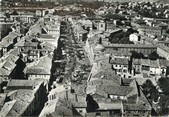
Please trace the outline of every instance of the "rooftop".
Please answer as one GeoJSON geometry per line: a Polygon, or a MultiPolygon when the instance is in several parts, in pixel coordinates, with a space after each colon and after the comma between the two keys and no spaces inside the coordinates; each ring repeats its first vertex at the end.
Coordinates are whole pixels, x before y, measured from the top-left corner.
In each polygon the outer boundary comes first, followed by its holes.
{"type": "Polygon", "coordinates": [[[125,58],[116,58],[110,61],[111,64],[117,64],[120,65],[118,64],[123,65],[128,65],[128,60],[125,58]]]}
{"type": "Polygon", "coordinates": [[[32,74],[36,75],[37,73],[37,75],[41,74],[45,75],[46,74],[50,74],[50,70],[52,65],[52,58],[48,56],[43,56],[45,57],[41,57],[38,63],[34,65],[28,67],[27,65],[26,72],[28,74],[32,74]]]}
{"type": "Polygon", "coordinates": [[[126,96],[134,89],[132,87],[126,86],[115,86],[104,85],[100,86],[97,86],[98,91],[99,90],[102,90],[106,92],[107,94],[112,95],[125,96],[126,96]]]}
{"type": "Polygon", "coordinates": [[[122,104],[120,103],[98,103],[99,107],[97,110],[121,110],[122,106],[121,108],[122,104]]]}
{"type": "Polygon", "coordinates": [[[113,82],[113,84],[118,84],[116,85],[120,84],[120,79],[118,75],[116,75],[115,71],[113,71],[109,69],[110,70],[103,70],[96,72],[98,73],[92,74],[91,78],[92,76],[91,80],[91,82],[93,78],[93,81],[97,82],[96,81],[95,79],[97,79],[101,81],[101,79],[109,82],[113,82]]]}
{"type": "Polygon", "coordinates": [[[48,34],[41,34],[39,37],[39,39],[43,38],[44,39],[55,39],[55,36],[48,34]]]}
{"type": "Polygon", "coordinates": [[[0,93],[0,107],[2,107],[4,105],[6,97],[6,94],[4,93],[0,93]]]}
{"type": "Polygon", "coordinates": [[[7,85],[7,89],[10,87],[17,87],[21,86],[26,87],[32,87],[32,89],[38,85],[42,83],[42,81],[38,80],[10,80],[7,85]]]}
{"type": "Polygon", "coordinates": [[[141,44],[110,44],[112,45],[107,45],[105,46],[106,50],[108,48],[114,48],[112,47],[117,48],[158,48],[156,46],[149,44],[143,44],[145,45],[141,44]]]}
{"type": "Polygon", "coordinates": [[[1,117],[5,117],[9,114],[8,113],[13,107],[16,101],[15,99],[14,101],[12,101],[6,102],[0,112],[1,117]]]}
{"type": "Polygon", "coordinates": [[[8,113],[7,116],[21,116],[26,110],[30,104],[30,102],[31,104],[34,98],[34,91],[32,90],[18,90],[15,95],[14,100],[16,99],[16,101],[11,109],[8,113]]]}
{"type": "Polygon", "coordinates": [[[150,29],[157,30],[161,30],[162,28],[163,27],[159,27],[155,26],[157,27],[151,26],[140,26],[141,29],[150,29]]]}

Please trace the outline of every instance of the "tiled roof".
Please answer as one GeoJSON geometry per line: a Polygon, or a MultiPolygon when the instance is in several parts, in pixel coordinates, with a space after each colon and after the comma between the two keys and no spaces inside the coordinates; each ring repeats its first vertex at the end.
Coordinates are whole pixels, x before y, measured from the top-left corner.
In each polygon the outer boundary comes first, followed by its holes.
{"type": "Polygon", "coordinates": [[[124,58],[115,58],[115,59],[110,61],[111,64],[124,65],[128,65],[128,60],[124,58]]]}
{"type": "Polygon", "coordinates": [[[158,47],[150,44],[144,44],[146,45],[140,44],[113,44],[105,46],[105,48],[116,48],[114,47],[119,48],[156,48],[158,47]]]}
{"type": "Polygon", "coordinates": [[[76,108],[86,108],[87,107],[87,103],[85,101],[83,102],[74,102],[76,101],[72,102],[73,106],[76,108]]]}
{"type": "Polygon", "coordinates": [[[55,36],[53,36],[49,34],[41,34],[39,37],[40,40],[42,38],[47,39],[55,39],[55,36]]]}
{"type": "Polygon", "coordinates": [[[12,101],[6,102],[0,112],[1,117],[7,117],[8,113],[12,108],[16,101],[15,99],[14,101],[12,101]]]}
{"type": "Polygon", "coordinates": [[[138,110],[144,110],[142,111],[147,110],[152,110],[149,108],[150,107],[143,104],[124,104],[123,108],[125,109],[123,110],[130,110],[128,111],[135,110],[133,111],[138,110]]]}
{"type": "Polygon", "coordinates": [[[10,32],[7,36],[2,39],[3,40],[12,40],[18,36],[20,36],[20,34],[15,32],[10,32]]]}
{"type": "Polygon", "coordinates": [[[55,112],[51,115],[56,116],[67,116],[71,117],[76,116],[80,116],[80,115],[75,109],[70,101],[62,100],[58,100],[57,104],[56,107],[57,105],[55,112]]]}
{"type": "Polygon", "coordinates": [[[18,90],[14,98],[14,101],[16,98],[16,101],[13,106],[8,113],[7,116],[21,116],[26,110],[32,101],[33,101],[34,97],[34,91],[32,90],[18,90]]]}
{"type": "Polygon", "coordinates": [[[6,61],[3,66],[5,68],[9,70],[13,70],[15,68],[16,64],[11,61],[6,61]]]}
{"type": "Polygon", "coordinates": [[[97,86],[98,91],[99,90],[102,90],[106,92],[108,94],[112,95],[125,96],[130,93],[133,89],[132,87],[126,86],[115,86],[104,85],[100,86],[97,86]]]}
{"type": "Polygon", "coordinates": [[[134,79],[129,78],[131,79],[123,78],[122,77],[122,82],[125,84],[130,84],[134,79]]]}
{"type": "Polygon", "coordinates": [[[28,67],[26,71],[27,74],[37,75],[44,74],[42,75],[48,74],[49,76],[50,72],[50,71],[52,63],[52,58],[48,56],[43,56],[45,57],[40,58],[39,63],[35,65],[28,67]]]}
{"type": "Polygon", "coordinates": [[[141,59],[133,59],[133,65],[141,65],[141,59]]]}
{"type": "Polygon", "coordinates": [[[168,68],[169,64],[169,61],[168,60],[158,59],[159,61],[159,65],[162,67],[166,66],[165,67],[167,66],[168,68]]]}
{"type": "Polygon", "coordinates": [[[36,68],[31,68],[27,69],[26,73],[28,74],[37,75],[47,75],[51,74],[44,69],[46,68],[40,67],[36,68]]]}
{"type": "Polygon", "coordinates": [[[34,87],[40,84],[42,81],[34,80],[10,80],[7,85],[7,90],[8,88],[8,87],[12,87],[23,86],[27,87],[28,86],[34,87]]]}
{"type": "Polygon", "coordinates": [[[150,67],[157,68],[159,67],[158,61],[154,60],[150,60],[150,67]]]}
{"type": "Polygon", "coordinates": [[[40,114],[39,117],[43,117],[50,113],[51,113],[51,114],[55,112],[56,106],[58,99],[59,98],[52,100],[51,100],[47,102],[40,114]]]}
{"type": "Polygon", "coordinates": [[[169,47],[162,44],[159,44],[158,47],[159,48],[163,50],[164,51],[169,52],[169,47]]]}
{"type": "Polygon", "coordinates": [[[15,51],[16,53],[15,49],[14,51],[10,52],[9,56],[5,59],[8,61],[10,61],[14,63],[19,59],[19,56],[15,55],[15,51]]]}
{"type": "Polygon", "coordinates": [[[98,103],[99,107],[97,110],[121,110],[122,106],[123,105],[119,102],[120,103],[115,102],[117,103],[98,103]]]}
{"type": "Polygon", "coordinates": [[[148,59],[142,59],[141,62],[142,65],[146,65],[150,66],[150,60],[148,59]]]}
{"type": "Polygon", "coordinates": [[[141,29],[150,29],[157,30],[161,30],[162,28],[163,27],[159,27],[155,26],[157,27],[151,26],[140,26],[141,29]]]}
{"type": "Polygon", "coordinates": [[[40,34],[41,34],[42,26],[41,28],[40,24],[37,23],[35,24],[29,28],[29,32],[28,30],[29,35],[35,35],[39,33],[40,34]]]}
{"type": "Polygon", "coordinates": [[[97,74],[92,75],[92,78],[98,78],[100,81],[101,79],[106,81],[107,80],[109,82],[114,82],[114,84],[118,84],[116,85],[120,84],[120,79],[118,75],[116,75],[116,73],[114,71],[110,70],[103,70],[96,73],[97,74]]]}
{"type": "Polygon", "coordinates": [[[37,47],[38,43],[39,42],[32,42],[26,41],[25,43],[24,41],[24,46],[25,46],[28,47],[26,46],[31,47],[37,47]]]}
{"type": "Polygon", "coordinates": [[[128,111],[137,110],[144,110],[142,111],[147,110],[149,110],[149,112],[152,108],[150,104],[145,96],[142,91],[141,89],[140,92],[140,96],[135,97],[138,99],[134,100],[137,102],[133,103],[124,103],[123,107],[125,111],[126,110],[130,110],[128,111]]]}
{"type": "Polygon", "coordinates": [[[6,94],[4,93],[1,94],[0,92],[0,106],[3,106],[6,98],[6,94]]]}
{"type": "Polygon", "coordinates": [[[8,76],[11,72],[3,68],[0,68],[0,76],[8,76]]]}
{"type": "Polygon", "coordinates": [[[7,47],[11,45],[11,43],[10,43],[6,40],[2,41],[1,40],[0,47],[7,47]]]}
{"type": "Polygon", "coordinates": [[[18,47],[16,46],[20,47],[23,47],[25,42],[24,40],[20,40],[19,42],[14,45],[14,46],[18,47]]]}
{"type": "Polygon", "coordinates": [[[41,45],[43,49],[45,49],[49,51],[54,51],[55,47],[51,44],[46,42],[44,42],[39,45],[41,45]]]}
{"type": "Polygon", "coordinates": [[[128,96],[128,102],[123,103],[123,106],[124,110],[130,110],[128,111],[135,110],[151,110],[151,106],[149,102],[145,96],[142,90],[138,84],[136,80],[135,80],[129,85],[134,88],[135,88],[133,95],[129,94],[131,96],[128,96]]]}
{"type": "Polygon", "coordinates": [[[117,56],[131,56],[133,54],[131,52],[127,51],[124,53],[124,52],[120,50],[106,49],[105,48],[105,53],[110,54],[117,56]]]}

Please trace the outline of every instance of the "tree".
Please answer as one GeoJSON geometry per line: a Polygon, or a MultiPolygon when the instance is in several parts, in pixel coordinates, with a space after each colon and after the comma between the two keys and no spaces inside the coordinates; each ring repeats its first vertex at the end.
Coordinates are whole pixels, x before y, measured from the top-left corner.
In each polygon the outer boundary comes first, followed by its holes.
{"type": "Polygon", "coordinates": [[[159,106],[161,107],[158,111],[160,112],[157,112],[161,115],[168,115],[169,113],[169,96],[167,95],[163,95],[160,97],[159,106]]]}
{"type": "Polygon", "coordinates": [[[160,78],[158,81],[158,84],[160,88],[164,94],[169,95],[169,79],[167,78],[162,78],[164,77],[160,78]]]}
{"type": "Polygon", "coordinates": [[[152,80],[146,80],[146,82],[142,85],[143,89],[144,94],[145,92],[146,98],[147,96],[150,100],[151,101],[157,101],[159,96],[158,91],[151,81],[152,80]]]}
{"type": "Polygon", "coordinates": [[[140,59],[145,57],[144,56],[142,53],[138,53],[135,51],[131,51],[132,54],[131,57],[132,58],[140,59]]]}
{"type": "Polygon", "coordinates": [[[121,31],[123,32],[117,32],[119,33],[112,34],[109,36],[109,40],[111,43],[115,43],[128,44],[133,44],[133,42],[129,41],[129,36],[132,32],[132,29],[131,29],[126,32],[121,31]]]}
{"type": "Polygon", "coordinates": [[[155,52],[150,53],[148,56],[149,59],[152,60],[157,60],[159,58],[159,54],[158,56],[157,52],[153,51],[155,52]]]}
{"type": "Polygon", "coordinates": [[[11,14],[12,15],[18,15],[18,13],[15,9],[11,14]]]}

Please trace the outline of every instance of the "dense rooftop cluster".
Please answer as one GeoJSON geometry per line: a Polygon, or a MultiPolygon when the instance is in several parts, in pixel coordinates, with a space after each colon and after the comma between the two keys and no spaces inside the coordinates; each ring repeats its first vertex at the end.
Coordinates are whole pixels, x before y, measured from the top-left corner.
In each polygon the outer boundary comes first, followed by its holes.
{"type": "Polygon", "coordinates": [[[91,6],[86,6],[90,3],[82,3],[70,4],[62,4],[54,2],[48,3],[49,2],[29,1],[24,3],[20,2],[11,3],[11,1],[4,1],[1,3],[9,7],[3,9],[0,15],[0,24],[2,27],[0,42],[0,117],[31,116],[47,117],[64,116],[104,117],[107,116],[154,116],[169,115],[169,111],[168,104],[169,94],[168,90],[169,86],[169,21],[169,4],[163,4],[156,2],[130,2],[114,3],[111,1],[98,1],[91,6]],[[40,7],[47,3],[49,8],[39,7],[35,8],[36,4],[30,7],[32,3],[41,3],[40,7]]]}

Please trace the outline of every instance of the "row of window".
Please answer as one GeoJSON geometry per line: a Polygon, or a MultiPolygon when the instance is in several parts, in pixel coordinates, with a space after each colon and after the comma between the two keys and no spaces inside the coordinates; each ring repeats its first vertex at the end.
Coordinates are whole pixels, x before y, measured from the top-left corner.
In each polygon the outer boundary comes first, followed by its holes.
{"type": "Polygon", "coordinates": [[[114,65],[114,67],[123,67],[127,68],[129,66],[125,65],[114,65]]]}

